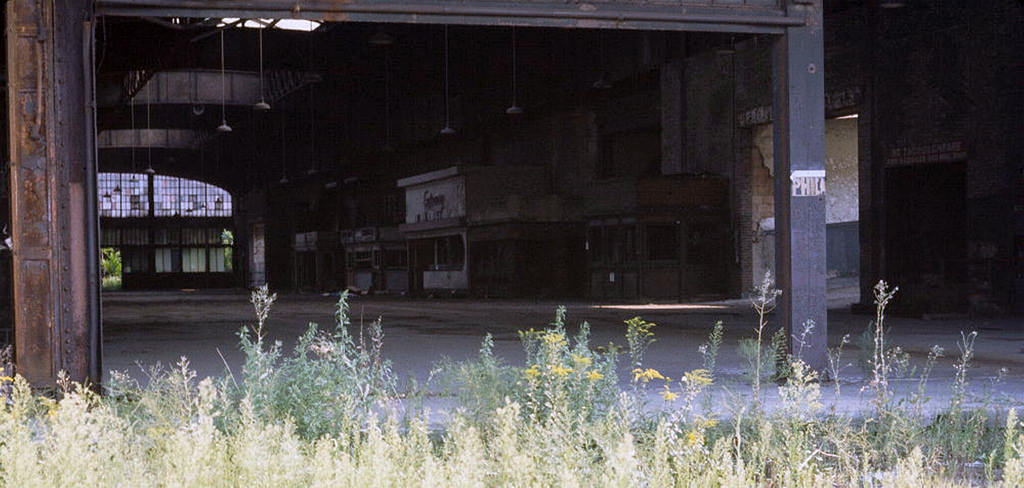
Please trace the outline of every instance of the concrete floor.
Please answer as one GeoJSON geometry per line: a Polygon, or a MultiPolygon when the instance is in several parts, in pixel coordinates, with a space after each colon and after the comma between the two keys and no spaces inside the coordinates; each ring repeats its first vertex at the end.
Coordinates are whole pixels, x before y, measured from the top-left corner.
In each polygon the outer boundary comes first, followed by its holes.
{"type": "MultiPolygon", "coordinates": [[[[186,355],[201,377],[224,373],[224,360],[237,372],[241,361],[236,332],[254,319],[246,292],[228,292],[119,292],[104,294],[104,370],[122,370],[144,379],[141,367],[158,362],[167,365],[186,355]]],[[[516,331],[543,327],[553,316],[557,302],[517,300],[409,299],[405,298],[355,297],[350,304],[355,325],[382,317],[385,331],[384,351],[401,377],[415,376],[423,384],[434,362],[445,356],[458,360],[474,356],[485,333],[494,334],[496,353],[512,364],[522,364],[523,357],[516,331]]],[[[737,341],[751,335],[756,321],[747,301],[734,300],[704,304],[633,305],[627,304],[567,303],[570,323],[590,322],[593,333],[593,344],[625,343],[623,320],[638,315],[657,324],[657,341],[649,349],[646,364],[673,378],[702,365],[697,349],[716,320],[723,320],[727,328],[718,363],[721,370],[715,396],[722,401],[730,402],[730,392],[749,392],[743,377],[745,360],[739,356],[737,341]]],[[[913,363],[922,363],[933,344],[943,345],[948,355],[936,367],[928,386],[933,408],[940,408],[947,400],[960,331],[977,330],[976,357],[969,375],[971,392],[978,397],[991,390],[1008,402],[1024,403],[1024,328],[1020,318],[925,320],[893,317],[887,323],[893,332],[889,342],[911,352],[913,363]],[[1002,382],[991,388],[1002,367],[1008,370],[1002,382]]],[[[269,337],[282,340],[287,348],[311,321],[330,328],[333,324],[334,297],[314,295],[284,295],[277,301],[267,325],[269,337]]],[[[824,403],[849,412],[868,405],[860,392],[866,376],[856,364],[857,346],[846,345],[843,363],[853,363],[842,370],[842,394],[835,399],[832,384],[822,385],[824,403]]],[[[870,317],[850,314],[848,306],[829,311],[829,339],[834,346],[845,333],[854,338],[868,326],[870,317]]],[[[848,290],[833,290],[831,304],[849,303],[851,296],[848,290]]],[[[916,380],[894,381],[895,389],[916,388],[916,380]]],[[[774,403],[775,387],[768,387],[767,403],[774,403]]],[[[625,370],[620,376],[623,386],[629,383],[625,370]]]]}

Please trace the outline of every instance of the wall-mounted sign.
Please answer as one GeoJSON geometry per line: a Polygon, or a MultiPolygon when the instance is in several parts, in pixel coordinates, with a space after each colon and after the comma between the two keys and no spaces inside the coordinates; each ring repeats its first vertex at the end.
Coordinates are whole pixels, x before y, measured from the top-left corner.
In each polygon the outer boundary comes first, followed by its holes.
{"type": "Polygon", "coordinates": [[[341,239],[342,243],[347,244],[367,242],[372,242],[377,240],[377,227],[363,227],[365,228],[347,229],[341,231],[341,239]]]}
{"type": "Polygon", "coordinates": [[[791,183],[791,195],[795,197],[808,197],[819,196],[825,193],[825,170],[793,170],[790,175],[791,183]]]}
{"type": "Polygon", "coordinates": [[[825,105],[827,111],[832,112],[844,110],[853,108],[859,105],[861,98],[861,90],[859,86],[828,92],[825,95],[825,105]]]}
{"type": "Polygon", "coordinates": [[[923,145],[898,147],[889,150],[885,160],[886,166],[901,166],[919,164],[960,161],[967,158],[967,147],[963,140],[923,145]]]}
{"type": "MultiPolygon", "coordinates": [[[[825,93],[825,107],[827,112],[837,112],[844,111],[856,108],[861,103],[861,91],[860,87],[851,87],[825,93]]],[[[763,105],[736,114],[736,124],[738,127],[745,128],[772,123],[773,120],[772,105],[763,105]]]]}
{"type": "Polygon", "coordinates": [[[434,221],[465,216],[465,186],[463,177],[459,176],[406,187],[406,223],[410,224],[434,221]]]}
{"type": "Polygon", "coordinates": [[[767,124],[772,122],[772,108],[769,104],[768,106],[760,106],[737,114],[737,118],[736,122],[737,126],[742,128],[751,127],[758,125],[767,124]]]}

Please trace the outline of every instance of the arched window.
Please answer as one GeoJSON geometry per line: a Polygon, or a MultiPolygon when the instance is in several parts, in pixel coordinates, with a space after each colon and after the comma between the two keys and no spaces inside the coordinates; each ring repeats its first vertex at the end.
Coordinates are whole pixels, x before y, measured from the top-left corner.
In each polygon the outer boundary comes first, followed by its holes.
{"type": "Polygon", "coordinates": [[[145,217],[149,215],[149,204],[148,175],[142,174],[120,173],[98,173],[99,212],[101,217],[145,217]]]}
{"type": "Polygon", "coordinates": [[[216,186],[190,179],[169,176],[128,173],[99,173],[98,178],[98,190],[100,195],[99,210],[101,217],[191,217],[195,218],[208,217],[232,217],[232,200],[229,192],[216,186]],[[150,178],[152,178],[152,198],[150,198],[150,178]],[[151,201],[154,208],[150,209],[151,201]]]}
{"type": "Polygon", "coordinates": [[[170,176],[133,173],[98,173],[99,210],[101,218],[101,247],[117,250],[121,259],[122,284],[126,288],[210,287],[229,286],[233,267],[234,247],[231,194],[222,188],[195,180],[170,176]]]}

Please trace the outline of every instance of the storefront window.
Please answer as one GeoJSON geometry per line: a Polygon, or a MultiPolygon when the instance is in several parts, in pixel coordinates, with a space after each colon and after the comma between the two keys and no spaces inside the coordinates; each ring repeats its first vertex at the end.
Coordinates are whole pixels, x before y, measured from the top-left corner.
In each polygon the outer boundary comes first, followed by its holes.
{"type": "Polygon", "coordinates": [[[436,261],[433,267],[434,270],[462,270],[464,261],[464,244],[461,235],[453,235],[440,238],[435,241],[436,251],[436,261]]]}
{"type": "Polygon", "coordinates": [[[386,249],[384,252],[384,267],[404,267],[407,263],[407,253],[405,249],[386,249]]]}
{"type": "Polygon", "coordinates": [[[647,247],[649,260],[674,260],[679,258],[679,230],[677,225],[659,225],[647,225],[647,247]]]}

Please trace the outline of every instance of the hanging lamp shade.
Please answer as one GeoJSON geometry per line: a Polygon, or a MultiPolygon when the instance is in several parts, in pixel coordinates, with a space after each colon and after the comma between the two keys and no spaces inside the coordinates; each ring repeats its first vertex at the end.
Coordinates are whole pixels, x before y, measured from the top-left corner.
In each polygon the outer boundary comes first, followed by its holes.
{"type": "Polygon", "coordinates": [[[144,170],[144,172],[145,174],[150,175],[155,175],[156,173],[155,169],[153,168],[151,164],[144,170]]]}
{"type": "Polygon", "coordinates": [[[228,133],[232,132],[233,129],[227,124],[226,120],[222,120],[222,124],[217,127],[216,131],[220,133],[228,133]]]}
{"type": "Polygon", "coordinates": [[[451,127],[446,125],[439,133],[442,135],[447,136],[455,135],[456,133],[455,129],[451,127]]]}
{"type": "Polygon", "coordinates": [[[386,46],[390,46],[394,44],[394,38],[382,30],[379,30],[369,38],[368,42],[370,45],[383,47],[386,46]]]}
{"type": "Polygon", "coordinates": [[[253,105],[254,109],[261,111],[267,111],[271,109],[271,106],[266,102],[262,100],[253,105]]]}

